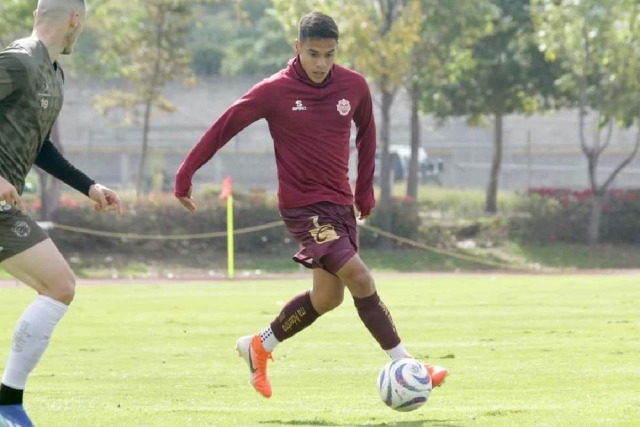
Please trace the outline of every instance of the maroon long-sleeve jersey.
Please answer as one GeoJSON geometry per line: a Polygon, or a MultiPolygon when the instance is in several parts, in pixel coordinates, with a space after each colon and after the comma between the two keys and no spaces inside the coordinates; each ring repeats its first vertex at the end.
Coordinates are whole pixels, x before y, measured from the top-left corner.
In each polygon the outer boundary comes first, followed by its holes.
{"type": "Polygon", "coordinates": [[[355,201],[363,215],[368,215],[375,205],[373,183],[376,143],[376,130],[369,87],[361,74],[335,64],[327,78],[321,85],[313,83],[302,68],[297,57],[288,62],[286,68],[257,84],[227,110],[204,134],[177,171],[174,194],[179,197],[187,196],[191,188],[193,175],[221,148],[239,132],[252,123],[260,119],[266,119],[274,142],[279,184],[278,192],[279,206],[283,208],[299,207],[325,201],[343,205],[352,205],[354,201],[348,177],[351,124],[353,120],[357,128],[356,145],[358,152],[358,171],[355,192],[355,201]]]}

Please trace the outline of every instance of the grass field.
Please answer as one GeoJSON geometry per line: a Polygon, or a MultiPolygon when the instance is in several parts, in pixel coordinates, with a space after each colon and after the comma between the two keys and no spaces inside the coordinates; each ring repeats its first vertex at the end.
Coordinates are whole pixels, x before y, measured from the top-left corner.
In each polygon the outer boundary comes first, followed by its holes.
{"type": "MultiPolygon", "coordinates": [[[[56,332],[48,352],[28,384],[26,407],[38,427],[161,426],[394,426],[408,427],[517,426],[637,426],[640,418],[640,276],[471,276],[396,277],[389,275],[378,279],[380,292],[390,308],[408,349],[417,357],[450,367],[452,375],[443,388],[434,390],[427,405],[415,412],[403,414],[388,410],[379,399],[375,385],[378,372],[388,359],[362,326],[350,301],[277,349],[270,372],[275,395],[269,400],[261,398],[247,383],[247,368],[231,349],[239,335],[258,332],[277,313],[282,302],[309,284],[305,281],[239,281],[235,283],[80,286],[74,305],[56,332]]],[[[0,368],[4,362],[15,320],[34,295],[25,288],[0,287],[0,368]]]]}

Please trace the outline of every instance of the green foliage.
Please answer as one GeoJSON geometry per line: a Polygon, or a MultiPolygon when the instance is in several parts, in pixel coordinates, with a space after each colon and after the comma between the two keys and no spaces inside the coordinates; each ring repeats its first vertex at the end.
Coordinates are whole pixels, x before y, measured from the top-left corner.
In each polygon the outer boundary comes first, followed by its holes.
{"type": "Polygon", "coordinates": [[[245,24],[246,28],[227,47],[221,69],[223,75],[270,75],[283,68],[289,59],[294,55],[293,42],[286,39],[282,26],[271,14],[266,13],[254,23],[245,24]]]}
{"type": "MultiPolygon", "coordinates": [[[[591,190],[574,191],[563,189],[548,189],[535,189],[522,197],[516,208],[520,214],[511,218],[509,225],[511,237],[527,242],[544,243],[564,242],[569,243],[585,243],[588,239],[587,233],[593,194],[591,190]]],[[[623,244],[636,244],[640,242],[640,190],[610,190],[605,195],[605,202],[603,208],[601,239],[602,243],[623,244]]]]}
{"type": "Polygon", "coordinates": [[[540,48],[550,60],[562,61],[566,66],[567,72],[558,83],[571,95],[576,105],[597,111],[600,115],[596,125],[603,128],[610,120],[616,121],[620,126],[629,127],[640,117],[640,72],[640,3],[635,0],[586,0],[578,2],[570,0],[532,0],[534,19],[536,26],[540,48]]]}
{"type": "MultiPolygon", "coordinates": [[[[540,48],[549,59],[563,62],[567,71],[558,85],[569,94],[578,111],[580,123],[579,138],[582,150],[587,159],[591,190],[596,194],[604,194],[618,174],[631,162],[640,149],[640,38],[640,3],[636,0],[586,0],[577,2],[568,0],[535,0],[533,8],[540,48]],[[602,183],[598,182],[598,164],[600,156],[611,143],[614,124],[627,129],[636,123],[638,133],[634,146],[626,157],[609,175],[602,183]],[[587,121],[590,112],[594,112],[593,126],[589,127],[587,121]],[[601,135],[607,127],[605,139],[601,135]],[[588,133],[594,133],[590,139],[588,133]]],[[[589,243],[597,243],[600,238],[600,203],[593,203],[589,230],[589,243]]]]}
{"type": "MultiPolygon", "coordinates": [[[[419,214],[419,206],[417,202],[408,198],[393,198],[391,205],[391,232],[398,236],[420,241],[421,220],[419,214]]],[[[375,246],[384,238],[368,230],[364,230],[361,234],[361,244],[365,247],[375,246]]],[[[378,228],[384,229],[384,217],[381,210],[375,209],[367,223],[378,228]]]]}
{"type": "MultiPolygon", "coordinates": [[[[55,221],[61,223],[94,230],[147,235],[182,235],[226,231],[226,202],[220,201],[213,194],[209,197],[202,196],[198,204],[199,210],[195,213],[188,213],[170,193],[160,197],[152,197],[144,199],[125,201],[126,209],[122,215],[96,215],[90,205],[64,206],[57,212],[55,221]]],[[[202,253],[222,252],[226,251],[226,238],[218,238],[186,240],[133,240],[96,236],[59,230],[54,230],[51,237],[63,252],[107,253],[116,251],[120,254],[149,254],[149,258],[174,255],[198,257],[202,253]]],[[[268,230],[236,236],[235,243],[236,250],[241,253],[245,252],[276,253],[284,248],[295,249],[285,227],[280,226],[268,230]]],[[[235,227],[239,229],[277,221],[279,216],[277,207],[257,197],[241,197],[234,201],[235,209],[235,227]]]]}
{"type": "Polygon", "coordinates": [[[36,7],[36,1],[20,0],[3,0],[0,4],[0,39],[1,49],[15,39],[26,37],[30,34],[33,24],[32,14],[36,7]]]}
{"type": "Polygon", "coordinates": [[[276,19],[268,13],[271,4],[270,0],[242,0],[235,2],[223,2],[205,7],[195,18],[195,24],[190,33],[188,47],[194,52],[193,61],[193,69],[196,75],[268,75],[282,68],[286,62],[292,55],[292,46],[285,38],[285,32],[276,19]]]}
{"type": "MultiPolygon", "coordinates": [[[[533,37],[534,30],[529,11],[529,0],[496,0],[497,11],[486,7],[487,15],[491,17],[489,34],[476,41],[471,48],[457,51],[453,61],[449,63],[446,76],[428,90],[423,101],[425,111],[432,112],[441,117],[456,115],[467,116],[476,124],[483,115],[518,113],[529,114],[550,106],[557,95],[555,81],[561,74],[560,64],[548,62],[540,51],[533,37]]],[[[477,24],[476,28],[482,29],[482,19],[477,24]]]]}
{"type": "Polygon", "coordinates": [[[550,199],[538,194],[523,195],[516,204],[515,209],[520,214],[510,218],[509,225],[509,237],[529,243],[534,243],[551,242],[558,239],[556,237],[557,227],[557,221],[561,207],[557,200],[550,199]]]}
{"type": "Polygon", "coordinates": [[[115,108],[122,108],[126,111],[125,122],[137,122],[143,114],[142,109],[148,102],[158,111],[170,112],[175,108],[162,94],[162,88],[169,82],[190,77],[191,54],[186,47],[186,40],[191,23],[193,2],[169,0],[118,0],[109,2],[97,11],[93,17],[100,29],[100,54],[104,62],[116,64],[114,77],[126,79],[130,86],[124,90],[116,89],[100,95],[96,99],[96,107],[103,115],[115,108]]]}

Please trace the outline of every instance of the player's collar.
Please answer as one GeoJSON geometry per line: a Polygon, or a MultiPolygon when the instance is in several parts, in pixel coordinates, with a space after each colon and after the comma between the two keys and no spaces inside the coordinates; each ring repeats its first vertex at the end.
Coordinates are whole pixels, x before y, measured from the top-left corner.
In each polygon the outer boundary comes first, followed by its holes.
{"type": "Polygon", "coordinates": [[[321,88],[325,87],[330,84],[333,78],[335,66],[331,68],[327,77],[323,82],[318,84],[313,82],[309,77],[302,67],[300,61],[299,56],[296,56],[289,61],[289,67],[293,72],[298,79],[304,83],[314,87],[321,88]]]}

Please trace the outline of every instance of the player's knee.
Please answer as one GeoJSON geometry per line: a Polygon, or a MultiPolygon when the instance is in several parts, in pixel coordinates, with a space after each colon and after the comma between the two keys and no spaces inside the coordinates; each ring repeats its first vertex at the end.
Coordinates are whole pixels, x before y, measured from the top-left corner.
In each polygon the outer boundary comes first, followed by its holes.
{"type": "Polygon", "coordinates": [[[48,289],[49,297],[66,305],[70,305],[73,300],[75,296],[75,284],[76,284],[74,275],[72,274],[58,280],[54,283],[48,289]]]}
{"type": "Polygon", "coordinates": [[[326,309],[326,311],[330,311],[337,308],[338,307],[343,303],[344,299],[344,290],[343,288],[340,292],[336,292],[331,295],[330,296],[327,300],[326,309]]]}
{"type": "Polygon", "coordinates": [[[322,315],[340,306],[344,300],[344,290],[337,292],[325,293],[321,294],[315,293],[312,294],[312,301],[314,308],[318,313],[318,314],[322,315]]]}
{"type": "Polygon", "coordinates": [[[353,296],[360,297],[365,297],[371,295],[375,290],[375,283],[373,277],[366,267],[351,270],[343,279],[353,296]]]}

